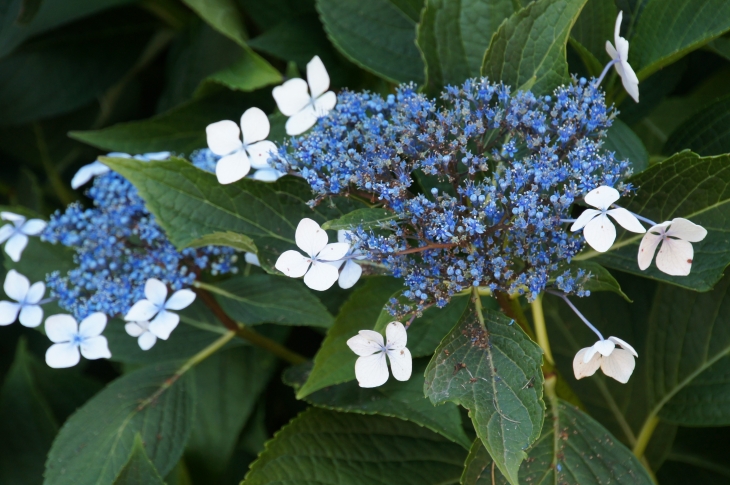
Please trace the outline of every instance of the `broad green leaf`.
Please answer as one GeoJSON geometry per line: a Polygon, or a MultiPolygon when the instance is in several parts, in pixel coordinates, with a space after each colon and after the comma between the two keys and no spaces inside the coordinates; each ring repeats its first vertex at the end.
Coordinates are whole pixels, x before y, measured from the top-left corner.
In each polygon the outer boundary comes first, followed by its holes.
{"type": "Polygon", "coordinates": [[[623,298],[628,302],[631,302],[630,298],[622,291],[620,285],[609,271],[599,264],[592,261],[574,261],[569,264],[561,265],[557,271],[551,275],[549,281],[554,282],[557,277],[563,274],[566,270],[570,270],[572,275],[575,277],[579,270],[584,270],[591,277],[586,277],[581,280],[583,288],[591,292],[609,291],[617,294],[623,298]]]}
{"type": "Polygon", "coordinates": [[[720,155],[730,152],[730,96],[718,100],[701,110],[676,129],[670,136],[663,150],[664,154],[671,154],[688,149],[702,156],[720,155]]]}
{"type": "MultiPolygon", "coordinates": [[[[308,395],[305,400],[312,405],[337,411],[379,415],[400,418],[426,427],[460,445],[467,449],[470,447],[470,441],[465,434],[459,409],[454,403],[448,403],[435,407],[423,394],[424,373],[427,363],[426,359],[416,359],[413,364],[412,377],[404,383],[391,378],[382,386],[375,388],[362,388],[354,381],[327,387],[308,395]]],[[[303,369],[295,367],[288,370],[284,377],[285,382],[297,389],[305,382],[311,369],[311,362],[298,367],[307,367],[303,369]]]]}
{"type": "Polygon", "coordinates": [[[232,457],[240,433],[248,419],[254,411],[256,403],[274,371],[277,362],[275,357],[266,351],[255,347],[240,347],[216,353],[195,368],[197,405],[194,428],[185,450],[185,462],[193,477],[200,477],[202,483],[222,483],[222,475],[232,457]]]}
{"type": "Polygon", "coordinates": [[[130,456],[137,433],[141,434],[149,457],[161,475],[167,474],[177,463],[192,429],[195,403],[194,383],[188,373],[170,381],[178,369],[179,364],[162,364],[146,367],[118,379],[89,401],[66,422],[56,438],[46,461],[45,485],[80,485],[104,483],[111,483],[122,469],[130,456]]]}
{"type": "Polygon", "coordinates": [[[688,219],[708,230],[707,238],[698,243],[693,243],[694,253],[691,275],[680,277],[670,276],[658,270],[654,262],[646,271],[639,270],[637,260],[638,247],[643,234],[623,233],[609,251],[600,255],[590,250],[580,254],[574,259],[579,261],[593,258],[604,266],[655,279],[698,291],[709,291],[722,276],[723,271],[730,262],[730,247],[727,242],[730,228],[726,205],[730,200],[730,191],[727,186],[730,179],[730,172],[726,169],[730,163],[730,156],[701,157],[686,150],[660,163],[655,164],[628,180],[637,189],[636,195],[621,204],[627,209],[659,223],[680,217],[688,219]]]}
{"type": "Polygon", "coordinates": [[[355,379],[354,367],[357,355],[349,349],[346,343],[348,339],[356,335],[359,330],[373,329],[379,316],[381,309],[396,289],[402,285],[401,281],[387,277],[373,277],[368,279],[364,286],[354,292],[343,306],[332,327],[328,330],[327,335],[314,358],[314,366],[307,380],[297,392],[297,398],[302,398],[316,391],[335,384],[350,381],[355,379]]]}
{"type": "Polygon", "coordinates": [[[631,41],[631,63],[641,81],[650,75],[694,50],[699,48],[730,30],[730,2],[723,0],[648,0],[635,27],[635,34],[631,41]]]}
{"type": "Polygon", "coordinates": [[[399,2],[388,0],[370,0],[365,2],[358,0],[317,0],[317,7],[326,32],[332,42],[347,58],[367,70],[391,82],[423,82],[424,76],[423,62],[415,44],[416,34],[416,21],[397,6],[399,2]]]}
{"type": "Polygon", "coordinates": [[[724,451],[730,443],[730,434],[727,427],[720,428],[681,428],[677,434],[677,438],[665,464],[657,472],[657,477],[662,485],[681,485],[691,483],[700,483],[704,485],[725,485],[730,477],[730,464],[724,451]]]}
{"type": "Polygon", "coordinates": [[[234,0],[183,0],[184,3],[199,15],[210,26],[245,48],[247,36],[244,25],[243,20],[234,0]]]}
{"type": "Polygon", "coordinates": [[[609,40],[614,43],[613,36],[616,17],[618,12],[614,0],[588,0],[586,4],[572,29],[570,41],[575,48],[577,43],[580,47],[576,48],[591,75],[598,77],[604,66],[610,59],[605,49],[605,41],[609,40]]]}
{"type": "Polygon", "coordinates": [[[635,174],[639,173],[647,168],[649,164],[649,155],[641,140],[630,127],[620,120],[616,119],[608,130],[607,135],[603,147],[609,151],[615,152],[615,158],[619,160],[629,160],[635,174]]]}
{"type": "Polygon", "coordinates": [[[510,483],[517,484],[520,464],[527,456],[525,450],[539,438],[545,416],[545,406],[542,399],[543,384],[542,363],[542,351],[513,321],[496,311],[484,310],[472,303],[466,309],[462,317],[451,332],[444,338],[427,368],[424,391],[434,404],[452,401],[467,408],[477,434],[495,460],[497,466],[509,479],[510,483]]]}
{"type": "Polygon", "coordinates": [[[268,0],[264,3],[259,0],[236,0],[238,4],[242,6],[246,16],[259,26],[261,30],[267,31],[274,28],[289,19],[308,14],[316,14],[315,4],[315,0],[268,0]]]}
{"type": "Polygon", "coordinates": [[[205,129],[208,124],[224,119],[239,120],[243,109],[252,103],[251,95],[238,92],[222,91],[217,93],[190,101],[171,110],[146,120],[120,123],[104,129],[88,131],[73,131],[68,134],[74,139],[104,150],[137,154],[158,151],[171,151],[185,154],[207,146],[205,129]]]}
{"type": "Polygon", "coordinates": [[[281,73],[260,56],[249,50],[244,50],[241,58],[233,64],[213,74],[207,78],[207,82],[215,82],[233,90],[244,91],[253,91],[266,86],[281,83],[284,79],[281,73]]]}
{"type": "Polygon", "coordinates": [[[444,86],[460,84],[467,78],[479,76],[485,52],[489,45],[493,35],[503,21],[515,12],[515,6],[512,0],[427,0],[419,26],[417,42],[426,64],[426,85],[429,92],[436,93],[444,86]]]}
{"type": "Polygon", "coordinates": [[[302,282],[283,276],[259,274],[245,277],[234,277],[216,284],[214,292],[218,301],[226,312],[235,320],[246,325],[254,325],[264,323],[274,323],[282,325],[294,325],[311,326],[328,328],[332,326],[334,320],[320,300],[309,291],[302,282]]]}
{"type": "Polygon", "coordinates": [[[144,444],[140,433],[137,433],[134,438],[132,449],[128,460],[113,483],[115,485],[164,485],[164,481],[145,452],[144,444]]]}
{"type": "MultiPolygon", "coordinates": [[[[556,399],[549,409],[551,415],[545,421],[540,439],[528,452],[529,457],[522,463],[519,471],[520,483],[540,485],[550,483],[565,485],[597,485],[609,483],[623,485],[650,485],[654,483],[641,464],[632,453],[595,420],[567,402],[556,399]]],[[[494,462],[480,440],[476,440],[470,451],[461,480],[461,485],[505,485],[509,483],[499,469],[495,469],[494,462]]]]}
{"type": "Polygon", "coordinates": [[[203,247],[211,245],[226,246],[234,248],[239,251],[256,253],[257,249],[252,239],[248,236],[230,231],[225,232],[217,232],[208,234],[193,241],[189,244],[189,247],[203,247]]]}
{"type": "Polygon", "coordinates": [[[260,485],[276,483],[371,485],[375,483],[410,485],[420,485],[457,483],[466,452],[464,448],[425,428],[399,419],[350,413],[342,413],[312,408],[301,414],[277,433],[275,438],[266,444],[266,449],[252,466],[244,481],[243,485],[260,485]]]}
{"type": "MultiPolygon", "coordinates": [[[[310,188],[303,180],[287,176],[274,183],[265,183],[250,179],[243,179],[234,184],[224,185],[219,184],[214,174],[201,170],[184,160],[175,158],[168,161],[147,163],[131,159],[120,159],[102,158],[102,160],[136,186],[140,195],[165,231],[172,243],[180,249],[194,244],[203,236],[224,232],[242,233],[253,240],[258,250],[258,255],[263,267],[271,271],[279,254],[285,250],[296,249],[294,238],[296,227],[302,218],[309,217],[321,222],[325,220],[341,216],[344,212],[328,203],[321,203],[314,211],[306,204],[311,196],[310,188]]],[[[341,199],[342,210],[346,212],[355,208],[351,199],[341,199]]]]}
{"type": "Polygon", "coordinates": [[[587,0],[538,0],[515,13],[501,25],[495,34],[488,49],[485,54],[481,70],[482,75],[487,76],[493,81],[501,81],[511,86],[514,91],[521,89],[530,89],[537,94],[551,92],[558,85],[569,81],[566,53],[566,44],[571,29],[587,0]]]}
{"type": "Polygon", "coordinates": [[[354,211],[334,220],[328,221],[322,224],[322,228],[328,230],[353,230],[359,227],[366,230],[378,228],[389,221],[397,220],[397,215],[390,210],[379,208],[362,208],[354,211]]]}

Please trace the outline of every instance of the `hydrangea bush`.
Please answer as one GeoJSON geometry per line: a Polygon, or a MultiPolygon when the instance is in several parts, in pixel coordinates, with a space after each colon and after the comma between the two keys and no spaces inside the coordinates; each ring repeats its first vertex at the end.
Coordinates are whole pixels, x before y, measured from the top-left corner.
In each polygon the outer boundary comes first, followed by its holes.
{"type": "Polygon", "coordinates": [[[51,85],[8,82],[9,117],[0,131],[0,152],[21,169],[8,169],[0,215],[3,273],[0,414],[0,483],[87,484],[504,484],[561,483],[581,484],[724,483],[730,474],[718,453],[729,426],[727,335],[728,195],[727,95],[730,7],[722,0],[650,0],[637,7],[611,0],[537,0],[529,2],[411,2],[327,0],[297,4],[189,0],[126,5],[50,1],[9,7],[0,35],[0,68],[20,78],[21,65],[36,63],[48,79],[67,79],[56,101],[45,104],[51,85]],[[99,53],[68,40],[81,31],[98,40],[99,53]],[[30,134],[38,149],[29,155],[21,146],[30,134]]]}

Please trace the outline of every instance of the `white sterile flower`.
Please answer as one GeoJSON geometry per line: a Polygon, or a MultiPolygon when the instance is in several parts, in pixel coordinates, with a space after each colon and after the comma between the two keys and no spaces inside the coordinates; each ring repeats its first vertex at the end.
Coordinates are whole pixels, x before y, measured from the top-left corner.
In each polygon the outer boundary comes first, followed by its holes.
{"type": "MultiPolygon", "coordinates": [[[[346,255],[352,258],[344,260],[344,265],[341,270],[339,275],[338,282],[339,286],[344,289],[348,289],[354,286],[359,279],[362,273],[362,268],[355,260],[362,260],[366,258],[360,251],[352,246],[346,255]]],[[[338,242],[351,245],[351,238],[352,232],[347,230],[338,230],[338,242]]],[[[333,262],[339,269],[343,261],[333,262]]]]}
{"type": "Polygon", "coordinates": [[[129,336],[138,337],[138,344],[141,349],[145,351],[148,350],[154,346],[157,340],[157,336],[150,331],[150,321],[142,321],[140,322],[129,322],[125,324],[125,330],[129,336]]]}
{"type": "Polygon", "coordinates": [[[0,227],[0,244],[6,241],[5,248],[6,254],[15,262],[19,261],[22,253],[28,242],[28,236],[35,236],[40,234],[45,228],[47,223],[40,219],[33,219],[27,220],[24,216],[8,212],[0,212],[0,219],[11,222],[0,227]]]}
{"type": "Polygon", "coordinates": [[[588,376],[592,376],[600,366],[604,374],[622,383],[627,383],[635,367],[635,359],[638,355],[632,346],[620,339],[612,336],[605,340],[599,340],[593,346],[581,349],[576,355],[573,362],[573,366],[576,379],[581,379],[588,376]],[[617,344],[622,348],[616,348],[617,344]]]}
{"type": "Polygon", "coordinates": [[[622,18],[622,10],[618,15],[616,20],[614,36],[615,48],[610,41],[606,41],[606,50],[610,57],[615,61],[614,66],[618,74],[621,78],[623,85],[628,94],[633,98],[635,102],[639,103],[639,90],[638,86],[639,82],[638,78],[634,71],[628,62],[629,42],[624,38],[619,35],[622,18]]]}
{"type": "Polygon", "coordinates": [[[210,124],[206,128],[208,146],[213,153],[223,157],[216,163],[216,175],[220,184],[228,184],[238,181],[247,175],[252,167],[258,169],[270,169],[268,163],[269,153],[276,150],[276,146],[273,142],[264,140],[269,135],[270,125],[268,118],[261,109],[254,107],[244,111],[240,121],[240,128],[234,121],[226,120],[210,124]]]}
{"type": "Polygon", "coordinates": [[[252,265],[261,267],[260,261],[257,255],[257,254],[250,252],[245,252],[244,257],[245,262],[252,265]]]}
{"type": "Polygon", "coordinates": [[[412,370],[412,360],[410,352],[406,347],[407,339],[407,331],[401,322],[393,321],[388,324],[386,328],[387,343],[383,344],[383,338],[380,333],[370,330],[360,330],[359,334],[349,339],[346,344],[359,356],[355,365],[355,373],[360,387],[367,388],[377,387],[383,384],[388,380],[389,374],[386,362],[386,354],[390,362],[393,375],[398,381],[406,381],[410,378],[412,370]]]}
{"type": "Polygon", "coordinates": [[[146,281],[144,293],[146,298],[136,302],[124,317],[125,320],[138,323],[141,329],[142,325],[138,322],[149,322],[148,329],[155,337],[166,340],[179,323],[180,316],[169,310],[181,310],[189,306],[194,301],[196,296],[194,292],[188,289],[179,290],[175,292],[167,299],[168,290],[165,284],[157,279],[151,278],[146,281]]]}
{"type": "Polygon", "coordinates": [[[11,270],[7,273],[3,288],[7,296],[17,302],[4,301],[0,301],[0,325],[7,325],[13,323],[17,318],[23,326],[34,328],[39,326],[43,318],[43,311],[39,304],[45,292],[45,284],[42,282],[37,282],[31,285],[28,278],[14,270],[11,270]]]}
{"type": "Polygon", "coordinates": [[[319,291],[327,290],[339,279],[338,266],[328,263],[341,260],[350,249],[350,245],[346,243],[328,243],[327,233],[313,220],[305,218],[299,222],[295,235],[296,245],[308,255],[307,257],[296,251],[290,249],[281,254],[277,260],[275,267],[287,276],[295,278],[304,276],[304,282],[309,288],[319,291]]]}
{"type": "Polygon", "coordinates": [[[45,323],[46,334],[54,344],[46,352],[46,363],[53,368],[65,368],[75,366],[80,360],[80,353],[87,359],[92,360],[111,357],[106,337],[101,336],[107,322],[106,314],[95,312],[83,319],[79,326],[71,315],[61,314],[48,317],[45,323]]]}
{"type": "Polygon", "coordinates": [[[299,78],[290,79],[273,89],[273,96],[280,110],[284,115],[289,117],[285,126],[287,134],[291,136],[298,135],[305,132],[315,124],[317,119],[333,109],[336,103],[336,96],[334,92],[328,90],[330,83],[330,79],[325,67],[320,58],[316,55],[307,65],[307,82],[299,78]]]}
{"type": "Polygon", "coordinates": [[[657,247],[661,244],[656,260],[657,268],[667,274],[675,276],[687,276],[690,272],[694,255],[692,243],[701,241],[707,236],[707,230],[700,226],[684,218],[677,218],[651,227],[644,236],[639,247],[638,258],[638,265],[641,270],[647,269],[650,265],[657,247]]]}
{"type": "MultiPolygon", "coordinates": [[[[97,160],[80,168],[74,176],[71,182],[71,188],[76,189],[90,181],[93,177],[107,173],[112,170],[108,166],[97,160]]],[[[163,152],[156,152],[132,156],[126,153],[116,152],[109,153],[105,156],[113,158],[134,158],[143,161],[160,160],[164,160],[170,157],[171,153],[167,151],[163,152]]]]}
{"type": "Polygon", "coordinates": [[[619,192],[614,188],[606,186],[601,186],[589,192],[584,199],[587,204],[597,209],[586,209],[571,226],[570,231],[576,231],[582,229],[585,240],[592,248],[599,252],[606,252],[614,243],[616,236],[616,228],[607,216],[610,216],[626,229],[633,232],[642,233],[647,232],[637,218],[627,210],[619,207],[610,210],[611,205],[620,198],[619,192]]]}

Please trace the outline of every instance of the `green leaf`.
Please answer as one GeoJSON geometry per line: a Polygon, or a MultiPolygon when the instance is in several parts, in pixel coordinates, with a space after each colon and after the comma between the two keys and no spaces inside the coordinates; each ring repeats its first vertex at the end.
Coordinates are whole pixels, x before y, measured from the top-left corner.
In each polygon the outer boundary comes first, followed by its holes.
{"type": "MultiPolygon", "coordinates": [[[[540,439],[529,451],[529,458],[522,463],[519,471],[520,483],[552,483],[570,485],[598,485],[608,483],[637,485],[641,484],[650,485],[654,483],[641,464],[627,448],[619,442],[604,428],[589,416],[567,402],[556,399],[551,409],[552,413],[551,420],[546,418],[540,439]]],[[[480,440],[476,440],[470,451],[461,480],[461,485],[496,485],[509,483],[499,469],[495,469],[493,460],[480,440]]]]}
{"type": "Polygon", "coordinates": [[[284,79],[281,73],[260,56],[249,50],[244,50],[242,57],[233,64],[213,74],[207,78],[207,81],[220,84],[230,89],[241,91],[253,91],[266,86],[281,83],[284,79]]]}
{"type": "Polygon", "coordinates": [[[314,0],[267,0],[265,3],[258,0],[237,0],[237,3],[243,7],[246,17],[253,20],[262,30],[267,31],[288,20],[303,15],[316,13],[314,0]]]}
{"type": "Polygon", "coordinates": [[[333,325],[329,330],[319,350],[314,358],[314,366],[306,382],[297,392],[297,398],[301,399],[313,392],[335,384],[350,381],[355,379],[354,367],[357,355],[348,348],[346,341],[363,329],[373,329],[380,313],[381,309],[396,289],[402,285],[401,281],[387,277],[372,277],[367,280],[365,285],[353,292],[342,308],[333,325]]]}
{"type": "Polygon", "coordinates": [[[164,485],[164,481],[145,452],[143,441],[140,433],[136,433],[134,439],[131,453],[128,460],[117,477],[114,481],[114,485],[164,485]]]}
{"type": "Polygon", "coordinates": [[[502,24],[495,34],[489,47],[485,54],[481,70],[482,75],[494,81],[501,81],[512,87],[513,91],[520,89],[530,89],[537,94],[551,92],[558,85],[569,81],[566,57],[566,44],[571,29],[587,0],[539,0],[514,14],[502,24]]]}
{"type": "MultiPolygon", "coordinates": [[[[459,410],[455,404],[449,403],[436,407],[423,395],[424,373],[427,363],[426,359],[416,359],[413,364],[412,377],[404,383],[391,378],[382,386],[375,388],[362,388],[354,381],[327,387],[308,395],[305,400],[315,406],[338,411],[366,414],[374,414],[399,418],[424,426],[456,443],[468,449],[471,444],[464,431],[459,410]]],[[[307,369],[303,372],[295,367],[290,369],[299,370],[298,374],[291,372],[285,373],[285,382],[297,389],[305,382],[311,369],[311,363],[306,363],[307,369]]]]}
{"type": "Polygon", "coordinates": [[[257,249],[252,239],[248,236],[230,231],[225,232],[216,232],[205,235],[189,243],[188,247],[203,247],[212,245],[233,247],[239,251],[256,253],[257,249]]]}
{"type": "Polygon", "coordinates": [[[251,95],[239,92],[221,91],[206,97],[198,98],[159,115],[146,120],[120,123],[104,129],[88,131],[73,131],[68,134],[71,138],[104,150],[136,154],[159,151],[170,151],[180,153],[188,153],[207,145],[205,131],[206,125],[224,119],[240,119],[242,107],[251,105],[252,101],[251,95]]]}
{"type": "Polygon", "coordinates": [[[722,276],[723,271],[730,262],[730,246],[726,243],[730,232],[725,206],[730,200],[730,193],[727,189],[730,173],[727,169],[730,160],[730,156],[702,157],[688,151],[684,151],[630,178],[629,182],[639,189],[635,196],[621,204],[627,209],[659,223],[678,217],[686,218],[708,230],[707,238],[698,243],[693,243],[694,259],[690,275],[682,277],[670,276],[658,270],[654,264],[643,273],[638,267],[637,258],[638,246],[643,235],[625,232],[616,242],[609,251],[600,255],[593,251],[587,251],[573,258],[578,261],[594,258],[602,265],[699,291],[709,291],[722,276]]]}
{"type": "Polygon", "coordinates": [[[193,382],[188,374],[170,381],[178,369],[178,364],[162,364],[143,368],[119,378],[89,401],[66,422],[56,438],[47,459],[45,475],[45,485],[80,485],[104,483],[111,483],[123,468],[132,450],[136,433],[140,433],[147,448],[147,454],[161,475],[167,474],[175,465],[180,457],[193,425],[195,398],[193,382]]]}
{"type": "Polygon", "coordinates": [[[604,149],[615,152],[616,159],[623,160],[629,160],[635,174],[645,170],[649,164],[649,155],[640,138],[634,132],[631,128],[619,119],[615,119],[612,126],[608,130],[604,145],[604,149]]]}
{"type": "Polygon", "coordinates": [[[550,281],[554,281],[556,277],[569,270],[573,276],[577,275],[578,270],[584,270],[586,274],[590,274],[591,278],[583,278],[581,282],[584,289],[592,292],[609,291],[617,294],[631,304],[631,299],[622,291],[620,285],[609,271],[599,264],[591,261],[574,261],[568,264],[561,265],[557,271],[550,276],[550,281]]]}
{"type": "Polygon", "coordinates": [[[264,323],[274,323],[282,325],[294,325],[311,326],[328,328],[332,326],[334,320],[320,300],[309,291],[302,282],[286,277],[262,274],[243,277],[236,277],[217,283],[212,291],[223,308],[233,319],[246,325],[254,325],[264,323]]]}
{"type": "Polygon", "coordinates": [[[426,64],[426,84],[429,92],[437,93],[443,86],[461,84],[467,78],[479,76],[485,52],[489,45],[493,35],[503,21],[515,12],[515,6],[511,0],[459,0],[455,1],[443,0],[427,0],[419,26],[417,42],[426,64]]]}
{"type": "Polygon", "coordinates": [[[278,432],[275,438],[266,444],[266,449],[252,466],[243,483],[247,485],[259,485],[279,483],[371,485],[375,483],[397,483],[403,485],[456,484],[466,452],[462,447],[427,429],[400,419],[336,412],[312,408],[301,414],[278,432]]]}
{"type": "Polygon", "coordinates": [[[380,208],[362,208],[354,211],[334,220],[328,221],[322,224],[322,228],[328,230],[353,230],[359,227],[366,230],[382,227],[383,224],[397,219],[397,215],[393,212],[389,210],[380,208]]]}
{"type": "Polygon", "coordinates": [[[245,48],[247,36],[242,18],[234,0],[183,0],[183,2],[201,17],[205,22],[218,31],[245,48]]]}
{"type": "Polygon", "coordinates": [[[649,75],[670,64],[694,50],[699,48],[730,30],[730,4],[724,0],[648,0],[635,27],[635,34],[631,41],[631,62],[640,80],[646,79],[649,75]]]}
{"type": "Polygon", "coordinates": [[[730,95],[707,106],[678,127],[670,136],[662,151],[666,154],[676,153],[684,149],[688,149],[702,156],[720,155],[730,152],[730,95]]]}
{"type": "MultiPolygon", "coordinates": [[[[179,248],[190,246],[202,237],[223,232],[241,233],[251,238],[258,249],[258,257],[263,267],[271,272],[279,253],[295,247],[294,237],[297,225],[303,217],[309,217],[321,222],[342,215],[342,210],[324,203],[320,204],[314,212],[307,204],[312,192],[304,180],[287,176],[274,183],[265,183],[250,179],[243,179],[234,184],[224,185],[219,184],[214,174],[201,170],[184,160],[175,157],[168,161],[148,163],[130,159],[114,159],[101,157],[103,161],[134,184],[145,201],[148,209],[153,213],[173,244],[179,248]]],[[[354,202],[349,199],[341,199],[344,211],[352,210],[354,202]]]]}
{"type": "Polygon", "coordinates": [[[517,475],[520,464],[527,456],[524,450],[538,440],[545,415],[545,407],[543,401],[542,351],[538,345],[531,341],[514,321],[495,311],[484,310],[472,303],[449,335],[444,338],[427,368],[424,391],[434,404],[451,401],[466,407],[479,437],[495,459],[497,467],[509,478],[510,483],[517,484],[517,475]]]}
{"type": "Polygon", "coordinates": [[[349,59],[363,68],[391,82],[414,82],[422,84],[424,68],[420,54],[415,44],[416,34],[416,21],[407,13],[397,6],[402,3],[389,0],[371,0],[364,2],[357,0],[317,0],[317,7],[326,32],[334,45],[349,59]]]}
{"type": "Polygon", "coordinates": [[[605,63],[610,60],[605,49],[605,41],[610,39],[613,44],[613,37],[615,21],[618,13],[614,0],[588,0],[571,31],[571,44],[575,47],[591,75],[598,77],[603,69],[605,63]]]}

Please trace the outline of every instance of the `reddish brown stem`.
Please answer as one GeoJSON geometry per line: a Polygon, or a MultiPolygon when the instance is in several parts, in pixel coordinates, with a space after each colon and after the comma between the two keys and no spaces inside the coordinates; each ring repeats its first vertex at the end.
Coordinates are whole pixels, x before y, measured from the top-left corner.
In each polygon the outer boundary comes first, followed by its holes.
{"type": "Polygon", "coordinates": [[[401,251],[394,253],[394,255],[402,255],[415,253],[435,249],[440,249],[456,247],[458,244],[450,243],[440,243],[438,244],[428,244],[430,245],[415,248],[411,248],[401,251]]]}

